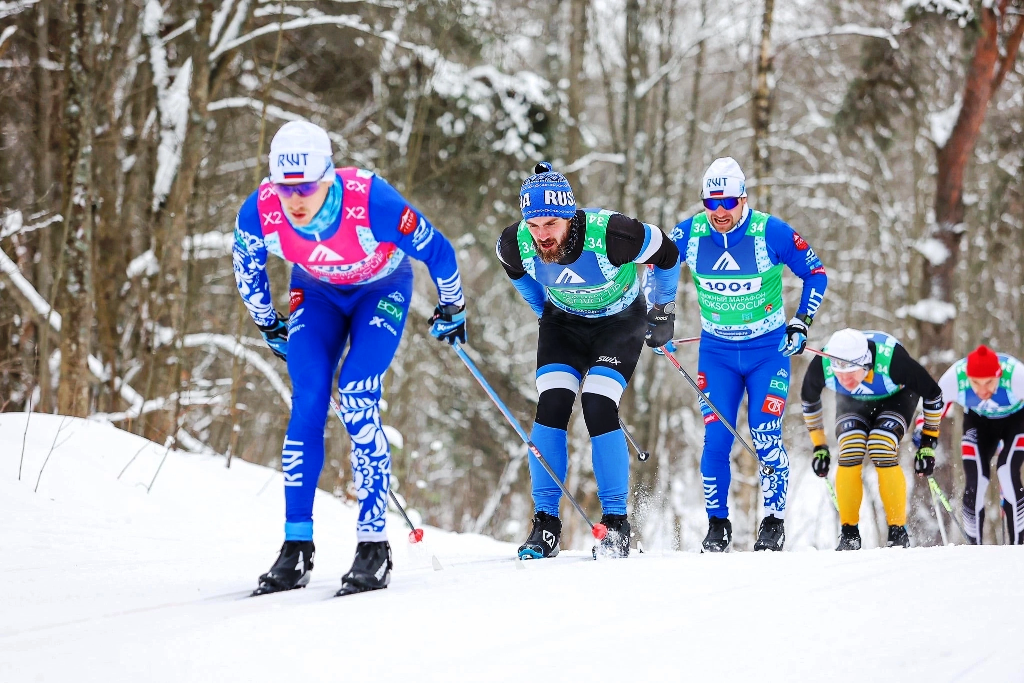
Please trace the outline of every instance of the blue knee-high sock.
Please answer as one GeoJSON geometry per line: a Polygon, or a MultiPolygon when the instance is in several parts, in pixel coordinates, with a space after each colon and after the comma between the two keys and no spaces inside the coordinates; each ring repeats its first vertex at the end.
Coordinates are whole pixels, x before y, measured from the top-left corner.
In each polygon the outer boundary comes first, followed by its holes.
{"type": "Polygon", "coordinates": [[[598,495],[602,505],[602,512],[605,514],[626,515],[626,502],[628,491],[629,456],[624,433],[620,429],[591,438],[593,467],[598,487],[598,495]]]}
{"type": "MultiPolygon", "coordinates": [[[[530,439],[540,451],[546,461],[563,482],[566,474],[568,458],[567,447],[567,431],[538,424],[534,424],[530,439]]],[[[532,484],[532,492],[536,511],[558,516],[561,491],[557,484],[549,475],[534,455],[530,453],[529,462],[532,484]]]]}

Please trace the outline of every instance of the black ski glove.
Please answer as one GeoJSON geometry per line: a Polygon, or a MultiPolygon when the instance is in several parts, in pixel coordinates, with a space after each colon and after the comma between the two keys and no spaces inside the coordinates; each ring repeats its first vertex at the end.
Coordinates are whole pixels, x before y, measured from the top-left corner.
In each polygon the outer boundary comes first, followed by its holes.
{"type": "Polygon", "coordinates": [[[815,475],[821,478],[827,477],[830,465],[830,453],[828,445],[818,447],[814,450],[812,462],[812,469],[815,475]]]}
{"type": "Polygon", "coordinates": [[[465,306],[459,306],[452,304],[443,306],[439,304],[428,321],[431,325],[430,333],[436,338],[447,342],[452,346],[456,340],[463,344],[466,343],[467,336],[465,306]]]}
{"type": "Polygon", "coordinates": [[[935,453],[934,448],[924,446],[919,448],[916,454],[914,463],[915,471],[918,475],[927,477],[933,475],[935,464],[935,453]]]}
{"type": "Polygon", "coordinates": [[[288,337],[288,318],[282,316],[279,312],[275,310],[275,321],[268,326],[256,325],[268,346],[275,355],[282,360],[286,360],[288,337]]]}
{"type": "Polygon", "coordinates": [[[675,315],[675,302],[669,302],[661,305],[655,304],[647,314],[647,320],[649,327],[646,337],[646,343],[649,347],[658,348],[670,342],[674,331],[675,315]]]}

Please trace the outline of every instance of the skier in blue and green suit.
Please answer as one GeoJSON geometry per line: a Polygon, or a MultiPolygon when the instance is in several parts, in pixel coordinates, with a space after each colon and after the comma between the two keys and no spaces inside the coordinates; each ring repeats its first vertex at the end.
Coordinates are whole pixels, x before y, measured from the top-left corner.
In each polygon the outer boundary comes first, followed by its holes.
{"type": "MultiPolygon", "coordinates": [[[[698,384],[730,424],[735,422],[744,391],[748,398],[749,427],[759,461],[764,513],[754,550],[781,550],[785,541],[784,525],[790,462],[782,442],[782,419],[789,389],[790,357],[804,351],[809,326],[823,299],[828,280],[822,263],[807,242],[784,221],[748,207],[744,173],[732,157],[716,159],[703,175],[701,195],[705,211],[678,224],[671,235],[696,284],[701,314],[702,335],[700,343],[698,384]],[[802,296],[795,315],[787,323],[783,302],[783,266],[803,280],[802,296]]],[[[700,402],[706,428],[701,470],[709,530],[703,542],[704,552],[728,551],[733,537],[729,519],[730,453],[735,439],[704,401],[700,402]]]]}

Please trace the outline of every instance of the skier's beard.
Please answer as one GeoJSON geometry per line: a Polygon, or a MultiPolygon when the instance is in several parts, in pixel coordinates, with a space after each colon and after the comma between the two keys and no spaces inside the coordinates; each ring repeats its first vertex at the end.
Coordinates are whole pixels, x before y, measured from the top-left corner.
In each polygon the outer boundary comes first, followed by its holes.
{"type": "Polygon", "coordinates": [[[573,251],[576,243],[576,222],[574,217],[570,222],[569,226],[564,238],[553,246],[545,249],[534,238],[533,242],[537,254],[543,263],[548,264],[559,263],[569,254],[573,251]]]}

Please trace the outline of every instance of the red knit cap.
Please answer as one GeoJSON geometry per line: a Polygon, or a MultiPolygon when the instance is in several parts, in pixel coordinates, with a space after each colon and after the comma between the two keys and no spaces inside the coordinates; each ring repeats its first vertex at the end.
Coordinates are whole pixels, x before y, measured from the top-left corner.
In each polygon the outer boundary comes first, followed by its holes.
{"type": "Polygon", "coordinates": [[[984,345],[980,345],[972,352],[967,357],[967,367],[966,369],[968,377],[983,378],[989,378],[1001,375],[1001,368],[999,359],[996,353],[984,345]]]}

